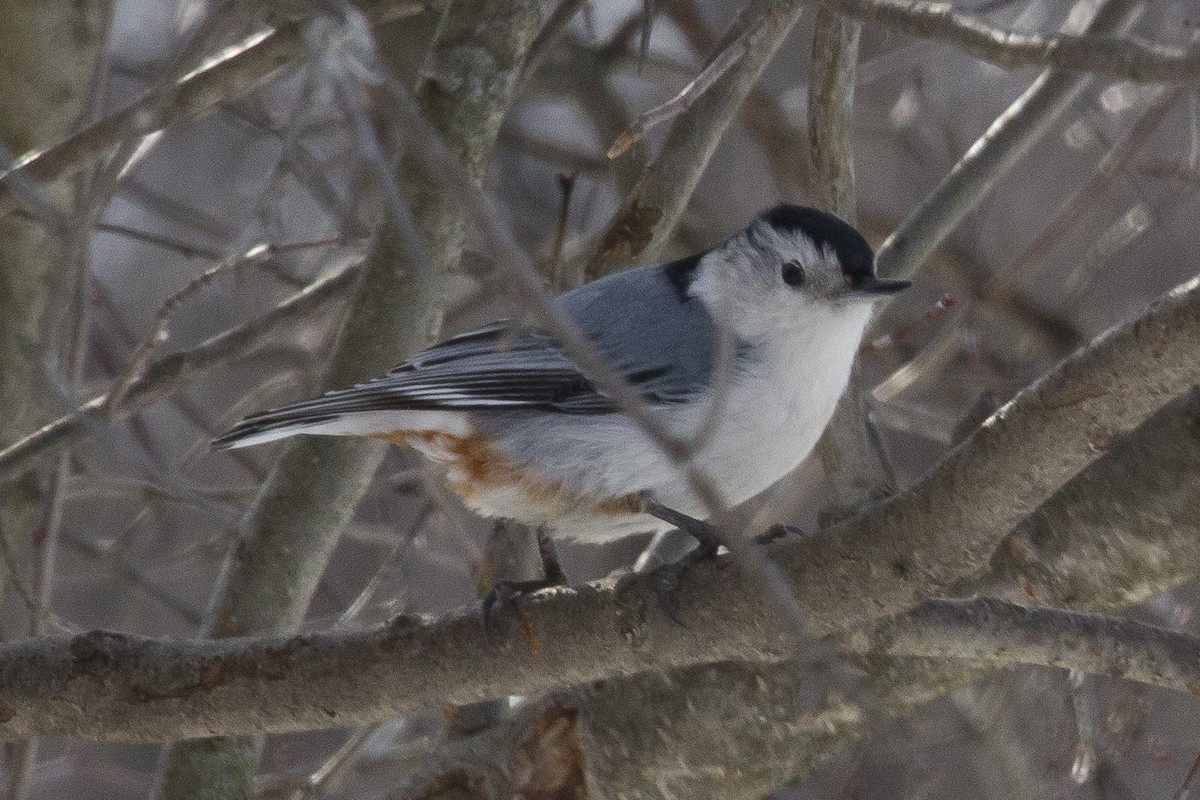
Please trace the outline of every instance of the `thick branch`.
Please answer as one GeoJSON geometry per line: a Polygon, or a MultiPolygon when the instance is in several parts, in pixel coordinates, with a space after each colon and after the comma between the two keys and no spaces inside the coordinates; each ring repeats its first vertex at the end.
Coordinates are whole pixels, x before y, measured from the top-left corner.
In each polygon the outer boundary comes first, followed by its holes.
{"type": "MultiPolygon", "coordinates": [[[[872,732],[853,700],[832,692],[817,710],[806,702],[814,677],[796,660],[775,664],[724,663],[642,675],[577,687],[526,710],[504,730],[443,746],[395,797],[426,797],[420,791],[450,773],[482,778],[496,786],[493,797],[510,797],[511,766],[523,754],[522,743],[537,739],[542,710],[553,705],[570,714],[569,734],[578,745],[589,797],[679,796],[705,800],[756,800],[784,783],[800,781],[872,732]],[[632,758],[627,755],[630,740],[639,743],[632,758]]],[[[988,575],[976,583],[1001,591],[1015,585],[1040,601],[1103,612],[1116,611],[1151,594],[1178,586],[1200,572],[1200,496],[1193,490],[1200,471],[1200,390],[1195,389],[1163,409],[1049,500],[998,551],[988,575]]],[[[987,674],[982,662],[846,654],[866,669],[864,680],[876,711],[897,716],[987,674]]]]}
{"type": "Polygon", "coordinates": [[[838,642],[839,648],[869,656],[909,656],[960,659],[998,667],[1022,664],[1048,666],[1130,680],[1189,693],[1200,693],[1200,639],[1121,617],[1040,607],[1028,607],[1000,600],[986,599],[930,601],[873,629],[856,631],[838,642]]]}
{"type": "MultiPolygon", "coordinates": [[[[448,774],[467,775],[492,798],[521,796],[535,770],[503,768],[536,757],[575,768],[541,770],[542,779],[559,781],[562,795],[612,798],[660,795],[695,798],[758,798],[835,758],[845,744],[871,733],[868,715],[841,697],[831,696],[815,709],[803,686],[812,677],[789,663],[770,665],[725,663],[663,675],[655,673],[573,689],[527,705],[504,727],[467,741],[449,742],[391,797],[422,798],[448,774]]],[[[875,694],[878,709],[894,715],[904,713],[976,674],[979,668],[1024,664],[1062,667],[1194,693],[1200,685],[1200,639],[1122,618],[1045,608],[1027,608],[995,599],[933,602],[873,629],[838,638],[835,644],[846,653],[862,654],[876,670],[866,681],[875,694]],[[940,665],[924,656],[949,660],[940,665]]]]}
{"type": "MultiPolygon", "coordinates": [[[[655,579],[643,577],[538,596],[524,606],[516,631],[489,640],[475,614],[455,614],[435,623],[386,627],[344,636],[320,634],[285,640],[171,644],[111,634],[92,634],[76,639],[33,640],[0,649],[0,695],[5,701],[3,730],[8,737],[40,733],[152,739],[220,732],[278,731],[375,721],[434,704],[471,702],[509,694],[535,694],[566,683],[729,659],[768,661],[784,658],[795,641],[775,610],[745,586],[740,574],[721,559],[695,569],[676,597],[689,628],[669,623],[657,608],[655,579]]],[[[1117,327],[1023,392],[951,454],[919,485],[815,540],[782,544],[773,548],[814,628],[828,634],[904,611],[980,570],[1003,535],[1150,413],[1200,378],[1200,281],[1193,281],[1160,301],[1136,322],[1117,327]]]]}

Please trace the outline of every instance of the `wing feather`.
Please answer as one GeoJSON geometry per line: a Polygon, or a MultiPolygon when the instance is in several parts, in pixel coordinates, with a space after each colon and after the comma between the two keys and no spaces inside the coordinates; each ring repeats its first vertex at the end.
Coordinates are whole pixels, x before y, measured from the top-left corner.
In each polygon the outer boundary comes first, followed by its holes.
{"type": "MultiPolygon", "coordinates": [[[[608,414],[617,410],[614,403],[590,383],[547,333],[520,328],[506,319],[453,337],[418,354],[379,378],[247,418],[214,442],[216,446],[230,446],[264,432],[316,425],[349,414],[384,411],[511,409],[524,408],[567,414],[608,414]]],[[[681,294],[660,268],[643,268],[598,281],[561,297],[557,303],[652,404],[683,403],[704,387],[712,367],[714,329],[701,301],[681,294]]]]}

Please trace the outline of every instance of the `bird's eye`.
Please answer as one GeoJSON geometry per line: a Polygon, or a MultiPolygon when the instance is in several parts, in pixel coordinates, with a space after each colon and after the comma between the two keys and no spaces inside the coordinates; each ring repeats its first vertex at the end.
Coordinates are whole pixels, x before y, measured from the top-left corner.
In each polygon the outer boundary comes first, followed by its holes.
{"type": "Polygon", "coordinates": [[[788,285],[792,287],[797,288],[803,285],[806,279],[805,272],[802,266],[796,261],[788,261],[783,264],[781,274],[783,281],[788,285]]]}

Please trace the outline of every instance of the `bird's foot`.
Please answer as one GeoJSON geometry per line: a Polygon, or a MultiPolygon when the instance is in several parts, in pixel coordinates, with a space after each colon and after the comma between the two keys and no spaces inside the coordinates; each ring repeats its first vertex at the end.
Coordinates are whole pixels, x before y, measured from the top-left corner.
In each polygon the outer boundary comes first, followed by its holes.
{"type": "Polygon", "coordinates": [[[753,537],[752,541],[758,545],[764,545],[772,543],[780,539],[790,536],[797,536],[803,539],[811,538],[812,534],[798,527],[789,525],[779,524],[774,524],[765,531],[753,537]]]}
{"type": "Polygon", "coordinates": [[[562,585],[561,581],[544,578],[530,581],[499,581],[483,596],[481,607],[485,631],[490,632],[494,616],[499,616],[518,606],[522,599],[544,589],[562,585]]]}
{"type": "Polygon", "coordinates": [[[497,618],[518,607],[523,598],[544,589],[566,585],[567,581],[558,559],[557,553],[549,530],[540,526],[536,531],[539,554],[543,571],[543,577],[535,580],[519,581],[503,580],[497,581],[483,597],[481,605],[482,617],[485,635],[490,636],[494,631],[494,623],[497,618]]]}
{"type": "Polygon", "coordinates": [[[681,627],[689,627],[680,617],[675,606],[673,598],[684,576],[694,565],[712,558],[716,555],[719,546],[713,538],[701,539],[697,547],[677,561],[659,568],[657,572],[658,585],[657,590],[659,607],[666,617],[681,627]]]}
{"type": "Polygon", "coordinates": [[[683,627],[688,627],[679,616],[673,602],[673,595],[678,588],[684,575],[696,564],[710,559],[716,555],[720,545],[714,530],[710,524],[664,506],[653,499],[647,492],[641,496],[642,511],[677,527],[697,540],[697,547],[675,562],[663,566],[657,571],[658,583],[658,601],[661,610],[671,621],[683,627]]]}

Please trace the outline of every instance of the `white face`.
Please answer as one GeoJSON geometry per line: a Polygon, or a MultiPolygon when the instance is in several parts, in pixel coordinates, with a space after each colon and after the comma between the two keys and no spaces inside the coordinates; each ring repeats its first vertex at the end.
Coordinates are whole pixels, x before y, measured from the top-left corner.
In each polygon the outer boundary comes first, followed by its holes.
{"type": "Polygon", "coordinates": [[[865,324],[870,315],[870,300],[847,295],[849,286],[840,262],[832,249],[818,247],[801,231],[781,231],[757,221],[748,230],[738,234],[702,259],[692,291],[704,300],[716,318],[727,322],[741,341],[755,343],[773,335],[828,325],[839,329],[847,324],[865,324]]]}

